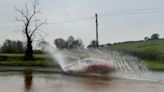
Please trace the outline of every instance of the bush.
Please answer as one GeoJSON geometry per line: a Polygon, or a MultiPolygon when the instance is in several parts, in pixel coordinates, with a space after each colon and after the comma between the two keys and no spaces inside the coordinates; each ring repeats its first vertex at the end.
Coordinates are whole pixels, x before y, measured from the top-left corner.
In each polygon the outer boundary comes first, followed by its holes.
{"type": "Polygon", "coordinates": [[[151,36],[151,40],[155,40],[159,39],[159,36],[161,35],[157,34],[152,34],[151,36]]]}

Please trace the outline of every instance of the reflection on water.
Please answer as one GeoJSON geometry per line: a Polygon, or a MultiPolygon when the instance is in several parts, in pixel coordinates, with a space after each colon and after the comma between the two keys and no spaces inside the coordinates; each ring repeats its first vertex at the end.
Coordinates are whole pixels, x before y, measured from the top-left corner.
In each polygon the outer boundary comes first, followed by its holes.
{"type": "Polygon", "coordinates": [[[114,78],[86,77],[68,76],[60,74],[37,74],[30,71],[26,71],[28,72],[21,73],[17,73],[13,72],[9,73],[0,73],[0,92],[163,92],[164,88],[164,80],[163,75],[164,77],[164,72],[154,72],[150,75],[143,74],[145,75],[140,77],[142,77],[142,79],[128,79],[114,78]],[[150,78],[149,79],[149,80],[146,79],[150,78]]]}
{"type": "Polygon", "coordinates": [[[24,74],[24,88],[25,86],[24,92],[32,92],[32,87],[31,89],[32,85],[32,79],[33,79],[32,75],[32,71],[25,71],[24,74]]]}

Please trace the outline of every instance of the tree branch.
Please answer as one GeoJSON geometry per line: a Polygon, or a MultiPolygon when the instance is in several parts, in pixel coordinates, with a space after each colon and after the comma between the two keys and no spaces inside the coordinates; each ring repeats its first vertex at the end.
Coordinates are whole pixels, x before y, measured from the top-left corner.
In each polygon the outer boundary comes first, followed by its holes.
{"type": "Polygon", "coordinates": [[[25,10],[26,13],[27,18],[29,16],[29,12],[27,3],[25,3],[25,9],[26,11],[25,10]]]}
{"type": "Polygon", "coordinates": [[[36,32],[39,28],[41,26],[46,23],[46,21],[41,23],[39,23],[40,21],[40,19],[33,19],[36,15],[36,14],[40,13],[40,9],[38,9],[39,4],[39,0],[34,0],[34,2],[32,4],[32,11],[30,14],[29,9],[27,3],[25,3],[25,5],[24,9],[19,9],[15,7],[15,10],[22,16],[20,18],[16,17],[16,21],[22,22],[24,25],[24,32],[23,32],[26,36],[28,40],[31,40],[32,36],[35,34],[35,30],[36,32]],[[33,22],[35,26],[33,30],[30,30],[29,28],[32,24],[33,26],[33,22]]]}
{"type": "Polygon", "coordinates": [[[28,20],[28,16],[25,14],[23,8],[22,10],[18,9],[15,7],[15,10],[22,15],[22,17],[26,19],[26,22],[28,20]]]}
{"type": "Polygon", "coordinates": [[[30,38],[32,38],[32,37],[35,32],[36,31],[37,31],[39,27],[46,23],[46,22],[47,21],[43,22],[37,25],[36,23],[34,30],[33,28],[33,30],[30,35],[30,38]]]}
{"type": "Polygon", "coordinates": [[[35,0],[33,4],[32,3],[33,8],[33,12],[29,18],[29,20],[31,20],[35,14],[39,13],[40,11],[41,10],[37,10],[37,6],[39,5],[39,1],[37,0],[35,0]]]}

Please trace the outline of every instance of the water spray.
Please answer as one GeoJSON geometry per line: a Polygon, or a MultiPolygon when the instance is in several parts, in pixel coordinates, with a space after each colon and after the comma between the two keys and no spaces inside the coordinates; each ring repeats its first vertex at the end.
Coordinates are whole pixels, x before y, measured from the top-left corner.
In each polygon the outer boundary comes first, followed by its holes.
{"type": "Polygon", "coordinates": [[[61,69],[65,72],[72,73],[80,73],[84,74],[90,72],[98,73],[103,74],[110,73],[112,70],[112,72],[125,74],[132,73],[136,73],[143,72],[147,71],[147,68],[142,64],[142,60],[141,62],[140,59],[137,58],[121,52],[113,51],[105,49],[76,49],[68,50],[64,49],[62,50],[50,48],[48,50],[50,54],[54,60],[56,62],[60,65],[61,69]]]}

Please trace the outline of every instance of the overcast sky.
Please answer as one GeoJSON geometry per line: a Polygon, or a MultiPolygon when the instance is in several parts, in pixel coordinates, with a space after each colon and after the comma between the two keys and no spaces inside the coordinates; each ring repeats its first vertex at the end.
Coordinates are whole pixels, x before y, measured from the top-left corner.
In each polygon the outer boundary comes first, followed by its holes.
{"type": "MultiPolygon", "coordinates": [[[[99,39],[101,44],[108,43],[119,42],[131,40],[142,40],[145,36],[149,36],[154,33],[159,33],[160,37],[164,37],[164,0],[40,0],[40,8],[42,12],[41,16],[40,16],[43,20],[47,18],[47,22],[52,24],[47,24],[41,27],[42,32],[41,32],[46,41],[47,41],[52,45],[55,38],[61,38],[67,39],[71,35],[77,38],[81,38],[86,46],[90,43],[90,41],[95,39],[95,23],[94,14],[98,12],[99,22],[99,39]]],[[[14,22],[17,15],[16,11],[14,9],[14,5],[21,9],[26,1],[30,7],[32,0],[0,0],[0,40],[1,44],[6,39],[11,39],[16,40],[16,39],[25,41],[24,37],[20,31],[20,23],[14,22]]]]}

